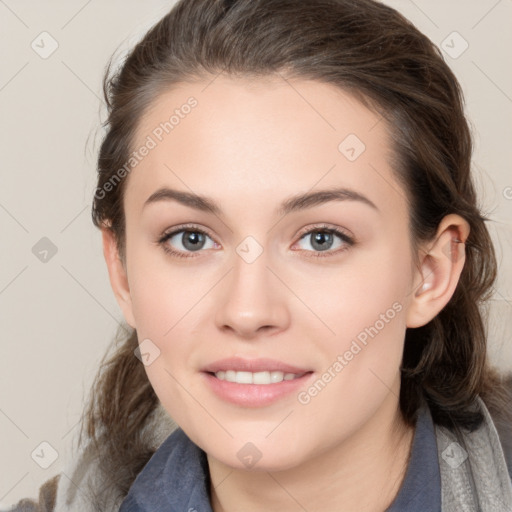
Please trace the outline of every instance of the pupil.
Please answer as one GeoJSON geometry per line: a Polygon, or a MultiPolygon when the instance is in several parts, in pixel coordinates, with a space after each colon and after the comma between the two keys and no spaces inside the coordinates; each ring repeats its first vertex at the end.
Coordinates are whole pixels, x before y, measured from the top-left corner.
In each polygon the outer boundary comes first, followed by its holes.
{"type": "Polygon", "coordinates": [[[196,250],[200,244],[204,241],[204,235],[200,233],[194,232],[185,232],[182,238],[182,242],[185,247],[190,250],[196,250]]]}
{"type": "Polygon", "coordinates": [[[318,244],[318,248],[321,250],[325,250],[326,249],[326,245],[329,245],[330,239],[333,235],[330,233],[321,232],[317,232],[314,237],[314,244],[318,244]]]}

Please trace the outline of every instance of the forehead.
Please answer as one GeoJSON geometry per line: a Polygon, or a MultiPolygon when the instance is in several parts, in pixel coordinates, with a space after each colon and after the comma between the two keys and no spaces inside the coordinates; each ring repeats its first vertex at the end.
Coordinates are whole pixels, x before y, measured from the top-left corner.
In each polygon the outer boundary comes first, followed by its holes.
{"type": "Polygon", "coordinates": [[[360,190],[382,202],[397,201],[397,194],[403,197],[388,161],[391,151],[389,135],[385,121],[350,94],[332,85],[311,80],[276,78],[235,78],[222,75],[199,82],[178,84],[155,99],[140,121],[132,150],[136,151],[145,146],[151,147],[136,163],[129,176],[125,200],[131,208],[141,210],[144,201],[159,187],[166,185],[223,200],[243,200],[265,198],[268,202],[319,186],[342,186],[360,190]]]}

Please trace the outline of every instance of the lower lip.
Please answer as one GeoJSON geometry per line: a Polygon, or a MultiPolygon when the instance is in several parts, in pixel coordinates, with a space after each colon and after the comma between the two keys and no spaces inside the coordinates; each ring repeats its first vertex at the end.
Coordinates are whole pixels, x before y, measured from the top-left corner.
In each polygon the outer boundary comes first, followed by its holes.
{"type": "Polygon", "coordinates": [[[306,384],[313,374],[313,372],[309,372],[300,377],[290,380],[284,380],[278,383],[266,384],[245,384],[235,383],[219,379],[212,373],[202,372],[208,384],[216,395],[229,402],[244,407],[262,407],[273,403],[297,390],[306,384]]]}

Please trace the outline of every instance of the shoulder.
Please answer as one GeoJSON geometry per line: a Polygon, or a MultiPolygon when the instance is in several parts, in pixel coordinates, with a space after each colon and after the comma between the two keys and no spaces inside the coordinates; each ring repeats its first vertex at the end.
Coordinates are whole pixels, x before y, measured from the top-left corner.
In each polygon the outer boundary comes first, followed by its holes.
{"type": "MultiPolygon", "coordinates": [[[[0,509],[0,512],[66,512],[70,510],[85,512],[114,512],[119,510],[119,506],[126,494],[125,488],[104,485],[107,480],[104,467],[100,462],[99,453],[93,444],[89,442],[83,446],[71,448],[65,459],[66,461],[62,472],[43,483],[39,490],[39,499],[23,499],[9,509],[0,509]]],[[[140,432],[140,437],[144,440],[145,446],[157,451],[162,444],[177,427],[174,421],[168,416],[163,407],[159,404],[140,432]]]]}
{"type": "Polygon", "coordinates": [[[503,392],[500,396],[500,402],[496,402],[492,400],[486,401],[486,405],[497,431],[504,455],[509,473],[512,480],[512,391],[512,372],[503,377],[504,388],[503,392]]]}
{"type": "Polygon", "coordinates": [[[21,500],[11,508],[10,508],[8,512],[54,512],[58,485],[61,475],[58,474],[48,480],[40,487],[39,492],[38,500],[28,499],[26,498],[21,500]]]}

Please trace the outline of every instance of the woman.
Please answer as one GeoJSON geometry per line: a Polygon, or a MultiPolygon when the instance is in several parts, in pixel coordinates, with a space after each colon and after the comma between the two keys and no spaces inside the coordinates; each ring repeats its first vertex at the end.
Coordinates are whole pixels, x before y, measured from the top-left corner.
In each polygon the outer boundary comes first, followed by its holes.
{"type": "Polygon", "coordinates": [[[105,92],[110,115],[98,160],[98,182],[93,205],[93,221],[102,230],[104,253],[113,290],[131,331],[99,373],[84,419],[78,461],[42,487],[39,505],[21,502],[15,510],[142,510],[234,511],[280,510],[365,511],[512,510],[512,378],[500,375],[487,361],[484,322],[478,305],[489,296],[496,273],[495,256],[483,215],[479,210],[470,171],[472,144],[459,84],[431,41],[393,9],[372,0],[218,0],[182,0],[138,43],[117,73],[105,75],[105,92]]]}

